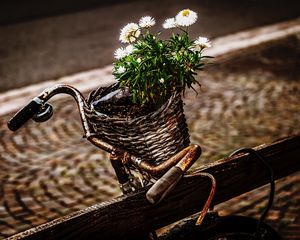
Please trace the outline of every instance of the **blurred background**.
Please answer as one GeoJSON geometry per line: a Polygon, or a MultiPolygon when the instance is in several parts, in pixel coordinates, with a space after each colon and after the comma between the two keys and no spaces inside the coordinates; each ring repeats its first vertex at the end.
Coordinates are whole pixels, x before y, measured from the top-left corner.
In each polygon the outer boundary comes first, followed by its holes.
{"type": "Polygon", "coordinates": [[[0,4],[0,76],[1,82],[0,91],[4,91],[12,88],[19,87],[45,80],[54,79],[74,73],[103,66],[113,62],[113,50],[120,46],[118,41],[119,29],[129,22],[136,21],[142,16],[150,15],[156,18],[159,26],[166,18],[174,16],[179,10],[188,7],[199,13],[199,19],[191,32],[195,35],[202,35],[212,38],[259,26],[290,19],[299,16],[299,1],[295,0],[280,1],[263,0],[233,1],[201,0],[175,1],[171,0],[161,1],[156,0],[150,1],[136,1],[130,0],[126,1],[108,0],[99,1],[95,0],[78,0],[72,1],[64,0],[60,1],[56,0],[47,3],[36,0],[21,1],[17,0],[3,0],[0,4]]]}
{"type": "MultiPolygon", "coordinates": [[[[294,134],[299,134],[300,89],[300,3],[296,0],[249,0],[245,1],[191,0],[182,1],[168,0],[136,1],[98,0],[57,0],[49,1],[25,0],[1,0],[0,8],[0,110],[5,108],[0,117],[0,238],[4,238],[59,217],[120,195],[114,173],[105,153],[97,149],[81,138],[83,133],[74,101],[68,98],[53,100],[55,115],[48,123],[38,124],[31,121],[16,133],[9,132],[6,123],[19,106],[14,99],[21,99],[21,105],[33,98],[42,84],[50,80],[59,81],[69,76],[78,79],[86,86],[93,80],[93,86],[101,85],[110,76],[114,50],[120,46],[118,39],[120,29],[129,22],[137,22],[141,16],[150,15],[158,21],[153,30],[160,30],[165,19],[174,16],[184,8],[189,8],[198,13],[198,22],[191,27],[191,37],[204,36],[211,38],[213,47],[206,52],[215,57],[211,65],[198,75],[202,86],[197,97],[191,90],[185,95],[185,110],[192,142],[202,145],[203,154],[196,166],[214,161],[226,156],[239,147],[246,146],[252,147],[294,134]]],[[[284,239],[300,239],[299,201],[300,177],[298,173],[278,181],[277,196],[274,206],[267,221],[283,235],[284,239]]],[[[217,206],[222,214],[235,213],[255,217],[259,216],[267,198],[267,190],[262,188],[217,206]]],[[[90,90],[79,88],[86,96],[90,90]]]]}

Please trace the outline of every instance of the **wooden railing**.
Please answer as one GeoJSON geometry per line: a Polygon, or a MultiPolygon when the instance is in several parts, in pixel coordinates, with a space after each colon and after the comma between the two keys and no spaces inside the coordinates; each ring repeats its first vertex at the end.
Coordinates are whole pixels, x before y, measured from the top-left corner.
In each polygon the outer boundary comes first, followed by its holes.
{"type": "MultiPolygon", "coordinates": [[[[189,177],[185,177],[167,198],[156,207],[148,203],[145,198],[145,191],[141,191],[130,195],[120,197],[110,201],[92,206],[88,208],[28,230],[12,237],[12,239],[135,239],[147,232],[167,225],[188,216],[201,210],[205,202],[210,190],[210,184],[208,180],[198,176],[193,176],[189,177]]],[[[195,170],[195,172],[209,172],[215,176],[217,183],[217,188],[213,203],[218,204],[244,193],[264,185],[268,182],[268,173],[260,162],[246,154],[224,159],[195,170]]],[[[300,135],[273,142],[275,143],[259,146],[255,149],[265,157],[274,170],[274,178],[278,179],[289,175],[300,170],[300,135]]]]}

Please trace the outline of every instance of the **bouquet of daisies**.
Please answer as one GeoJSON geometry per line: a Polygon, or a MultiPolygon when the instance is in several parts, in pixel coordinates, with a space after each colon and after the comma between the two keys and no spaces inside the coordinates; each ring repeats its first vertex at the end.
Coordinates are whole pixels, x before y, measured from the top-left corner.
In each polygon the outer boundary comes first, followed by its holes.
{"type": "Polygon", "coordinates": [[[113,74],[118,81],[121,87],[127,87],[131,95],[133,103],[143,106],[159,106],[167,100],[174,91],[183,91],[187,88],[193,88],[193,84],[200,84],[195,78],[198,70],[202,70],[205,64],[205,58],[208,57],[203,55],[203,50],[211,45],[208,39],[204,37],[199,37],[194,40],[189,38],[189,27],[197,21],[197,13],[189,9],[181,10],[174,18],[166,19],[163,24],[163,28],[171,31],[169,39],[160,39],[160,32],[156,33],[151,33],[150,28],[156,24],[155,18],[148,16],[142,17],[138,23],[129,23],[121,29],[120,41],[127,46],[118,48],[114,54],[117,61],[114,63],[113,74]]]}

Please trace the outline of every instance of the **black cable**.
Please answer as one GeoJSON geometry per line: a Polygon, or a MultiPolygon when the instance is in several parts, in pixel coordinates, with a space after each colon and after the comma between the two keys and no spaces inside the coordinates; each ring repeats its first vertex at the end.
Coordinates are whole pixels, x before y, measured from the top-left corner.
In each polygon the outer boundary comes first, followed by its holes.
{"type": "Polygon", "coordinates": [[[264,221],[268,213],[272,206],[275,194],[275,189],[274,172],[271,166],[265,158],[255,150],[251,148],[248,148],[244,147],[246,148],[241,148],[233,152],[230,156],[231,157],[239,153],[249,153],[249,155],[253,155],[267,168],[269,173],[270,187],[269,197],[267,205],[262,214],[258,222],[257,227],[257,233],[259,233],[261,223],[264,221]]]}

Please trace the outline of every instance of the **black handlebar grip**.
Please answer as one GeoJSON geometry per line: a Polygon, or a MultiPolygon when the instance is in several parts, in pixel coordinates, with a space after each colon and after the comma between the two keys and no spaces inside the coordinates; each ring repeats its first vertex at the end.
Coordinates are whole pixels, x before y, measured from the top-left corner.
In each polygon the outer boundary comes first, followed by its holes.
{"type": "Polygon", "coordinates": [[[7,124],[8,128],[12,131],[16,131],[17,130],[21,127],[30,119],[37,113],[42,105],[42,101],[38,98],[35,98],[24,107],[20,110],[9,120],[7,124]]]}
{"type": "Polygon", "coordinates": [[[176,185],[185,173],[179,168],[180,167],[174,166],[166,172],[153,186],[147,191],[146,196],[147,199],[150,203],[155,204],[159,203],[176,185]]]}

